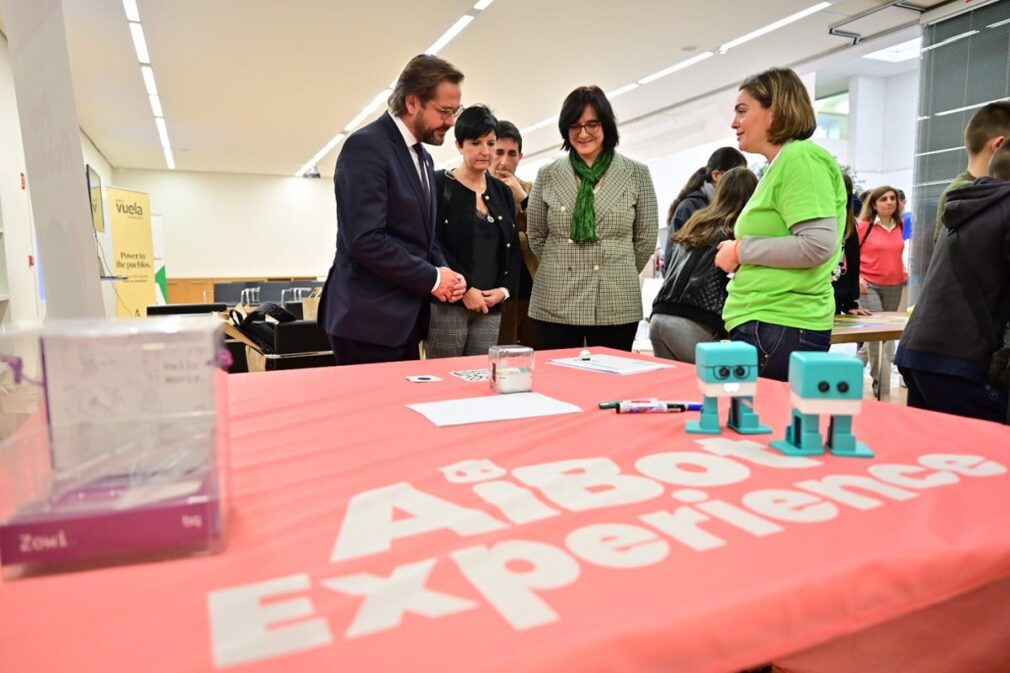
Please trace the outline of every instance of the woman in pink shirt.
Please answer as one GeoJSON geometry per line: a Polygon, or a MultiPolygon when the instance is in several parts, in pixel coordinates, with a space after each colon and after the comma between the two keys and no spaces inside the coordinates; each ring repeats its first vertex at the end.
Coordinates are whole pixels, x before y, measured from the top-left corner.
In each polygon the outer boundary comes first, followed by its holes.
{"type": "MultiPolygon", "coordinates": [[[[885,185],[874,189],[864,203],[856,229],[860,246],[860,306],[873,312],[898,310],[907,276],[902,257],[904,249],[902,214],[896,188],[885,185]]],[[[857,354],[864,363],[869,359],[873,381],[874,394],[878,396],[878,349],[861,344],[857,354]]],[[[889,367],[894,355],[894,341],[884,342],[885,367],[889,367]]]]}

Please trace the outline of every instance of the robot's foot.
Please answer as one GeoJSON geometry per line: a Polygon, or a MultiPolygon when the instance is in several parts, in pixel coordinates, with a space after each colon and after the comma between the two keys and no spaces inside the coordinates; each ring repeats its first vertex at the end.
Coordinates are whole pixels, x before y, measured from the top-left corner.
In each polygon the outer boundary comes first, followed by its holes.
{"type": "Polygon", "coordinates": [[[786,455],[799,457],[823,455],[824,451],[823,447],[803,448],[786,440],[776,440],[769,443],[771,447],[786,455]]]}

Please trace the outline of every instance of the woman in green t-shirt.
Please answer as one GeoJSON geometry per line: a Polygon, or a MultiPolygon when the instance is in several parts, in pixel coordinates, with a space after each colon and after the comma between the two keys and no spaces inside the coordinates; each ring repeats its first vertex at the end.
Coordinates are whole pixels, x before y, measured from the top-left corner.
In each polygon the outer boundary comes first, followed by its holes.
{"type": "Polygon", "coordinates": [[[846,215],[846,195],[842,174],[834,157],[809,140],[817,124],[808,92],[795,71],[775,68],[747,78],[740,87],[732,125],[741,151],[761,154],[771,163],[736,223],[734,240],[721,243],[714,263],[732,276],[722,316],[732,339],[753,344],[759,351],[759,374],[764,377],[787,381],[790,352],[798,350],[825,351],[829,349],[834,307],[831,273],[838,261],[846,215]]]}

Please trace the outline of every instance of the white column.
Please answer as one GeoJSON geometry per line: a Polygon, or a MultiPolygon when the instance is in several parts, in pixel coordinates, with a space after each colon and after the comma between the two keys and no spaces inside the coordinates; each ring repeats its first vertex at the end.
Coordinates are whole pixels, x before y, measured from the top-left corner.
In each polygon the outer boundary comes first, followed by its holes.
{"type": "Polygon", "coordinates": [[[46,289],[47,317],[104,317],[104,309],[101,294],[96,244],[91,219],[69,61],[61,0],[3,0],[3,4],[36,233],[46,289]]]}
{"type": "Polygon", "coordinates": [[[868,187],[876,186],[884,169],[884,157],[888,149],[885,143],[884,123],[885,119],[886,95],[885,81],[881,78],[858,75],[850,79],[849,90],[850,102],[848,158],[851,166],[857,171],[868,187]]]}
{"type": "Polygon", "coordinates": [[[30,258],[35,256],[35,248],[27,189],[22,187],[21,176],[26,170],[13,81],[6,39],[0,34],[0,225],[4,229],[0,235],[0,247],[5,258],[0,260],[0,323],[37,320],[39,315],[36,267],[30,265],[30,258]]]}

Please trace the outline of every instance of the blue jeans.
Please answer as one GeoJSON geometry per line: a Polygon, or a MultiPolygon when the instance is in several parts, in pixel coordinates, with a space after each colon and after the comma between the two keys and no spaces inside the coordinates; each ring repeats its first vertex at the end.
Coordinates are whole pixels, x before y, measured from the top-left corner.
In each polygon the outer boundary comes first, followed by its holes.
{"type": "Polygon", "coordinates": [[[907,406],[967,417],[993,421],[999,423],[1008,423],[1008,391],[982,383],[971,381],[956,376],[925,371],[899,366],[899,370],[908,386],[907,406]]]}
{"type": "Polygon", "coordinates": [[[813,330],[782,326],[758,321],[749,321],[738,326],[730,332],[731,340],[749,343],[758,349],[758,376],[784,381],[788,381],[789,362],[790,354],[794,351],[829,351],[832,330],[813,330]]]}

